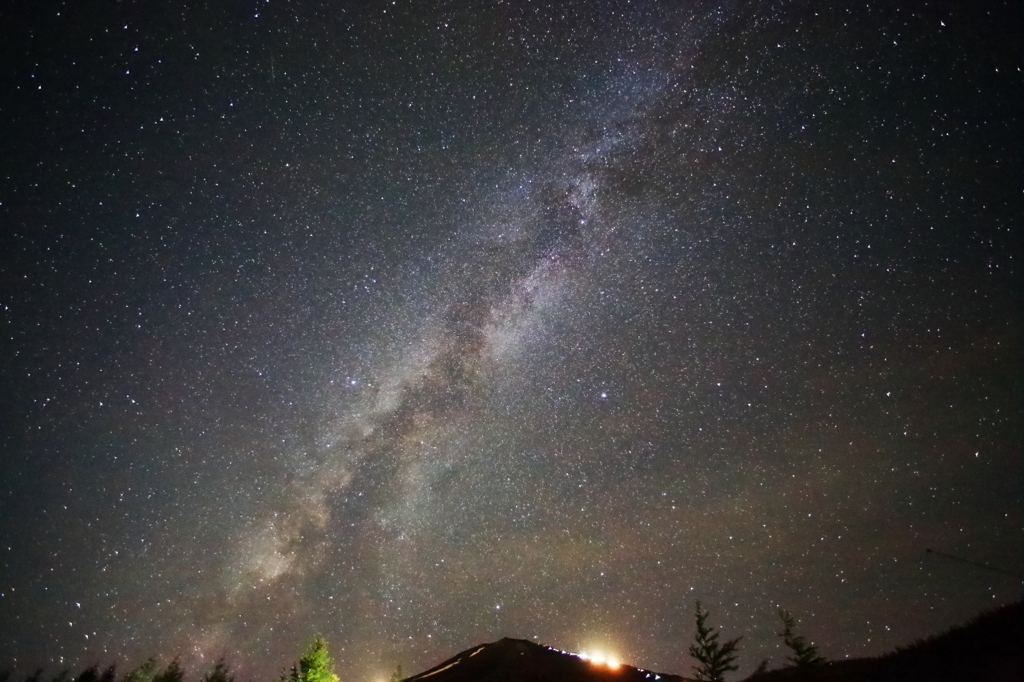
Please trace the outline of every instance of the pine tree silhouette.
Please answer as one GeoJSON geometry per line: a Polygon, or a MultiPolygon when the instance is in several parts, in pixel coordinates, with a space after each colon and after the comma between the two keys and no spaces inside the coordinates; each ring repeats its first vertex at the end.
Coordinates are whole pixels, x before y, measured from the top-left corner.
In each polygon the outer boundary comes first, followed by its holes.
{"type": "Polygon", "coordinates": [[[127,673],[121,682],[153,682],[157,664],[155,657],[150,657],[139,666],[127,673]]]}
{"type": "Polygon", "coordinates": [[[703,608],[697,600],[695,617],[697,630],[695,637],[695,644],[690,646],[689,653],[702,665],[694,667],[698,680],[705,682],[724,682],[724,672],[739,670],[735,664],[737,645],[741,638],[737,638],[723,643],[718,643],[719,633],[705,624],[709,612],[703,608]]]}
{"type": "Polygon", "coordinates": [[[175,657],[161,673],[153,678],[153,682],[183,682],[184,674],[180,666],[179,658],[175,657]]]}
{"type": "Polygon", "coordinates": [[[213,670],[202,677],[202,682],[234,682],[234,677],[228,674],[230,670],[223,658],[222,658],[217,661],[213,670]]]}
{"type": "Polygon", "coordinates": [[[84,670],[75,678],[75,682],[99,682],[99,672],[97,664],[90,667],[84,670]]]}
{"type": "Polygon", "coordinates": [[[784,631],[776,634],[783,637],[785,645],[791,649],[794,655],[786,657],[795,667],[808,667],[822,663],[826,660],[819,655],[816,646],[807,643],[805,638],[795,634],[795,620],[789,612],[780,608],[779,613],[784,625],[784,631]]]}

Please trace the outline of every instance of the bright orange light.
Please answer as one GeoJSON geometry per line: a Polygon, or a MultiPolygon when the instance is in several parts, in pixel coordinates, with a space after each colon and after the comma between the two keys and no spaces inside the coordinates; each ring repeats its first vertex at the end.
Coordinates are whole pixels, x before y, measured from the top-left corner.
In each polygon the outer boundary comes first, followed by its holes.
{"type": "Polygon", "coordinates": [[[580,659],[596,665],[604,666],[610,669],[614,670],[620,667],[621,663],[615,656],[609,655],[599,652],[595,652],[589,653],[585,651],[574,654],[580,659]]]}

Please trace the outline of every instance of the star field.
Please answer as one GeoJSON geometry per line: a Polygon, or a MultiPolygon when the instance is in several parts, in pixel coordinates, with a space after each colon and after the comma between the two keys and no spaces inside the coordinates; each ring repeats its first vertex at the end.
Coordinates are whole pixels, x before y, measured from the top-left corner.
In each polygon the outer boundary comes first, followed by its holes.
{"type": "Polygon", "coordinates": [[[0,415],[0,668],[27,672],[178,656],[195,679],[223,655],[242,679],[275,679],[316,633],[326,635],[343,678],[379,680],[400,664],[411,675],[479,642],[519,636],[568,650],[602,649],[643,668],[690,674],[694,600],[701,600],[727,638],[741,636],[740,676],[764,659],[783,664],[777,608],[789,609],[826,658],[876,655],[1020,598],[1020,580],[924,551],[928,548],[1021,573],[1021,100],[1019,11],[1009,3],[822,6],[818,3],[297,2],[253,0],[239,3],[28,3],[5,11],[0,178],[0,415]]]}

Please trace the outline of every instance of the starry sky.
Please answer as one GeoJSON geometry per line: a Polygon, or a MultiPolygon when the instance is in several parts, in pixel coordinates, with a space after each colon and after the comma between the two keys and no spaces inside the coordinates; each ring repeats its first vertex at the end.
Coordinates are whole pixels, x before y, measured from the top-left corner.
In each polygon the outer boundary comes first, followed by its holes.
{"type": "Polygon", "coordinates": [[[1021,19],[1016,3],[760,2],[267,1],[153,3],[129,1],[10,3],[0,12],[0,283],[0,667],[23,673],[178,655],[192,678],[223,654],[244,679],[273,680],[317,632],[326,636],[345,680],[377,680],[400,664],[411,674],[478,643],[512,635],[575,651],[602,649],[641,667],[689,674],[694,600],[701,600],[726,637],[742,636],[740,676],[765,658],[782,665],[777,608],[788,608],[827,658],[875,655],[1020,598],[1021,547],[1021,19]],[[1005,569],[1008,575],[925,552],[929,548],[1005,569]]]}

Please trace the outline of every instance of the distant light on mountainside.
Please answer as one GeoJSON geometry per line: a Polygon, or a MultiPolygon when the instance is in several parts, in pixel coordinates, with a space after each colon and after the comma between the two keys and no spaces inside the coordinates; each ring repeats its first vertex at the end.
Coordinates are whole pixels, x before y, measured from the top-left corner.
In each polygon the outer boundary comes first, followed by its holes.
{"type": "Polygon", "coordinates": [[[589,653],[585,651],[574,654],[583,660],[596,665],[601,665],[613,669],[617,669],[620,665],[620,661],[614,656],[598,652],[589,653]]]}
{"type": "Polygon", "coordinates": [[[571,652],[525,640],[506,638],[498,641],[469,649],[419,674],[407,678],[407,682],[480,682],[499,679],[508,682],[642,682],[647,681],[686,682],[687,678],[634,667],[621,663],[617,655],[593,649],[571,652]]]}

